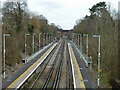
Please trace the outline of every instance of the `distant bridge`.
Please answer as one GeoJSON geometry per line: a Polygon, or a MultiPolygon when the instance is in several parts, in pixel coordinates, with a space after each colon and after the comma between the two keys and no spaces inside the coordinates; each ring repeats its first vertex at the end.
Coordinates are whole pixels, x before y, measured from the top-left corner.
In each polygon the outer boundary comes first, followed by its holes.
{"type": "Polygon", "coordinates": [[[58,30],[59,36],[60,39],[63,35],[68,36],[68,39],[70,37],[72,30],[58,30]]]}

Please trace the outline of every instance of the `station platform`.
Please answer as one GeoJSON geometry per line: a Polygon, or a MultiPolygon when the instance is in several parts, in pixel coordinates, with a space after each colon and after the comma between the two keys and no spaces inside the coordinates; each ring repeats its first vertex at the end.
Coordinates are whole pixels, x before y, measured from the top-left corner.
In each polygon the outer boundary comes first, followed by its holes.
{"type": "Polygon", "coordinates": [[[24,80],[27,80],[29,77],[36,69],[44,60],[55,47],[57,44],[58,43],[52,43],[52,44],[38,55],[32,60],[25,65],[25,66],[13,75],[9,77],[9,80],[8,78],[5,80],[3,80],[2,87],[3,89],[14,88],[19,88],[21,85],[22,84],[26,81],[24,80]]]}
{"type": "MultiPolygon", "coordinates": [[[[75,89],[88,89],[94,88],[97,86],[94,83],[90,74],[88,71],[84,62],[80,57],[79,53],[78,53],[76,48],[72,42],[68,42],[68,48],[69,52],[70,60],[72,71],[73,84],[75,89]]],[[[46,58],[52,51],[57,45],[57,43],[54,43],[52,44],[47,48],[43,51],[37,56],[32,60],[25,65],[22,69],[15,73],[16,74],[10,77],[12,78],[4,80],[3,81],[2,87],[3,89],[14,88],[20,88],[28,79],[35,71],[46,58]]]]}
{"type": "Polygon", "coordinates": [[[73,61],[74,68],[75,72],[74,70],[76,77],[80,77],[78,78],[76,78],[76,83],[81,83],[77,85],[76,84],[76,88],[88,88],[86,89],[96,88],[96,87],[95,83],[94,83],[90,73],[89,72],[87,67],[86,69],[86,64],[84,62],[80,57],[80,55],[72,42],[68,43],[68,45],[71,50],[73,61]]]}

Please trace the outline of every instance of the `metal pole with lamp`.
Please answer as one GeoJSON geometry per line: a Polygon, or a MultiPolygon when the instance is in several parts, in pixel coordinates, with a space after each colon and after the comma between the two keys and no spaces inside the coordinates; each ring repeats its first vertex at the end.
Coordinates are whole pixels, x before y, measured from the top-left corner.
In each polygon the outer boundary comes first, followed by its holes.
{"type": "Polygon", "coordinates": [[[98,89],[100,86],[100,35],[93,35],[93,37],[95,37],[99,38],[98,51],[98,78],[97,83],[98,89]]]}
{"type": "Polygon", "coordinates": [[[84,34],[82,35],[87,37],[86,42],[86,49],[87,61],[88,59],[88,34],[84,34]]]}
{"type": "Polygon", "coordinates": [[[33,33],[33,55],[34,53],[34,41],[35,33],[33,33]]]}
{"type": "Polygon", "coordinates": [[[39,33],[39,51],[40,49],[40,38],[41,40],[40,36],[41,38],[41,33],[39,33]]]}
{"type": "MultiPolygon", "coordinates": [[[[31,34],[25,34],[25,59],[26,57],[26,48],[27,46],[26,41],[26,37],[31,34]]],[[[26,62],[26,61],[25,60],[25,62],[26,62]]]]}
{"type": "Polygon", "coordinates": [[[82,55],[82,34],[80,34],[80,49],[82,55]]]}
{"type": "Polygon", "coordinates": [[[3,34],[3,42],[4,54],[4,80],[5,78],[5,50],[6,52],[5,47],[5,38],[6,36],[10,36],[10,34],[3,34]]]}

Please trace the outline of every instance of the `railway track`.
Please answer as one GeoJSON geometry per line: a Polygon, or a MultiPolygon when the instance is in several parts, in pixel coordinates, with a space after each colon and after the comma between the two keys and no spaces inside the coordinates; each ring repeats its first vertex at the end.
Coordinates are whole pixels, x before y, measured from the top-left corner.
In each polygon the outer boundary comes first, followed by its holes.
{"type": "Polygon", "coordinates": [[[58,43],[56,43],[47,50],[37,61],[33,64],[22,74],[13,82],[8,86],[8,88],[12,88],[12,87],[20,89],[27,89],[25,88],[32,90],[37,88],[43,90],[47,89],[46,88],[52,89],[67,88],[65,89],[82,88],[86,88],[84,83],[83,78],[81,74],[81,72],[78,65],[77,60],[74,53],[71,45],[65,37],[64,37],[60,39],[58,43]]]}
{"type": "Polygon", "coordinates": [[[49,56],[43,63],[41,66],[42,70],[41,68],[39,74],[37,74],[35,75],[35,79],[34,79],[29,82],[32,82],[26,85],[28,86],[24,88],[31,88],[29,89],[37,88],[37,87],[40,88],[41,88],[45,85],[42,85],[43,82],[42,81],[41,86],[40,84],[39,87],[38,86],[39,82],[38,84],[38,82],[42,80],[43,81],[46,79],[47,79],[47,77],[48,73],[46,72],[50,72],[53,71],[49,69],[54,69],[54,67],[53,67],[55,64],[57,60],[54,59],[56,59],[60,49],[61,50],[62,50],[61,47],[63,44],[62,38],[59,42],[59,46],[58,44],[57,46],[49,56]]]}
{"type": "Polygon", "coordinates": [[[60,49],[58,54],[57,55],[55,60],[47,76],[44,84],[42,88],[42,90],[46,90],[44,89],[49,88],[49,85],[48,84],[52,85],[51,86],[50,88],[58,88],[58,81],[60,77],[60,73],[62,65],[62,60],[64,59],[62,59],[64,47],[64,39],[61,43],[60,49]]]}
{"type": "Polygon", "coordinates": [[[61,85],[59,84],[62,84],[66,83],[64,88],[73,88],[72,83],[72,73],[70,64],[70,60],[68,51],[67,42],[65,39],[61,39],[58,43],[57,47],[56,47],[46,59],[41,66],[38,74],[35,75],[34,79],[31,80],[31,84],[30,82],[27,86],[29,86],[24,88],[29,88],[31,90],[35,88],[41,88],[41,90],[45,90],[47,88],[51,88],[55,90],[55,89],[60,88],[62,87],[60,87],[61,85]],[[67,80],[63,83],[62,83],[61,79],[63,79],[65,78],[67,80]],[[64,73],[65,75],[66,76],[63,78],[62,76],[64,73]],[[67,65],[64,64],[64,63],[65,61],[67,65]],[[63,69],[65,68],[66,68],[64,72],[63,69]],[[64,65],[64,68],[63,66],[64,65]]]}
{"type": "Polygon", "coordinates": [[[66,39],[65,41],[64,54],[64,58],[63,63],[64,61],[62,68],[60,80],[59,84],[59,88],[62,88],[73,89],[73,81],[72,78],[73,80],[72,75],[72,71],[70,62],[70,58],[68,50],[68,46],[67,45],[68,41],[66,39]]]}
{"type": "Polygon", "coordinates": [[[73,81],[72,74],[72,70],[70,62],[70,58],[68,50],[68,46],[66,47],[67,51],[66,49],[66,55],[67,67],[66,65],[67,69],[67,86],[66,84],[67,87],[65,88],[72,89],[73,87],[73,81]]]}
{"type": "Polygon", "coordinates": [[[40,67],[42,67],[39,73],[34,81],[30,87],[30,89],[32,89],[39,78],[42,74],[44,70],[48,64],[52,56],[56,49],[56,47],[51,54],[49,56],[44,62],[45,63],[41,65],[43,66],[40,67]]]}

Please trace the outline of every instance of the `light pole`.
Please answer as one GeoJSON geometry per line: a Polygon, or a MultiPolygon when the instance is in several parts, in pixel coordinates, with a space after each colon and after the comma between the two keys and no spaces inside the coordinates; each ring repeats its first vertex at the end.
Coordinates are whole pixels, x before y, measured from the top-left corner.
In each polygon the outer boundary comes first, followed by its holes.
{"type": "Polygon", "coordinates": [[[82,54],[82,34],[80,34],[80,50],[82,54]]]}
{"type": "Polygon", "coordinates": [[[72,34],[72,43],[73,41],[73,32],[72,34]]]}
{"type": "Polygon", "coordinates": [[[40,38],[41,40],[40,36],[41,38],[41,33],[39,33],[39,51],[40,49],[40,38]]]}
{"type": "Polygon", "coordinates": [[[51,34],[49,34],[49,43],[51,43],[51,34]]]}
{"type": "Polygon", "coordinates": [[[75,33],[73,33],[73,42],[75,45],[75,33]]]}
{"type": "Polygon", "coordinates": [[[3,44],[4,52],[4,80],[5,78],[5,51],[6,53],[5,46],[5,38],[6,36],[10,36],[10,34],[3,34],[3,42],[4,46],[3,44]]]}
{"type": "Polygon", "coordinates": [[[75,33],[75,44],[77,47],[77,33],[75,33]]]}
{"type": "Polygon", "coordinates": [[[48,32],[46,35],[46,41],[48,45],[48,32]]]}
{"type": "Polygon", "coordinates": [[[78,48],[80,51],[80,33],[79,36],[79,48],[78,48]]]}
{"type": "Polygon", "coordinates": [[[35,33],[33,33],[33,55],[34,53],[34,41],[35,33]]]}
{"type": "Polygon", "coordinates": [[[51,43],[51,34],[49,34],[49,43],[51,43]]]}
{"type": "Polygon", "coordinates": [[[83,36],[87,37],[86,42],[86,49],[87,61],[88,59],[88,34],[83,34],[83,36]]]}
{"type": "Polygon", "coordinates": [[[51,43],[51,34],[49,34],[49,43],[51,43]]]}
{"type": "Polygon", "coordinates": [[[48,35],[48,41],[50,44],[50,32],[48,35]]]}
{"type": "Polygon", "coordinates": [[[100,82],[99,84],[100,78],[100,35],[93,35],[93,37],[95,37],[99,38],[98,51],[98,82],[97,80],[98,85],[97,83],[98,89],[100,86],[100,82]]]}
{"type": "Polygon", "coordinates": [[[26,37],[31,34],[25,34],[25,59],[26,57],[26,48],[27,46],[26,41],[26,37]]]}
{"type": "Polygon", "coordinates": [[[50,34],[50,42],[54,42],[52,40],[52,34],[50,34]]]}
{"type": "Polygon", "coordinates": [[[73,41],[76,46],[76,35],[77,34],[73,33],[73,41]]]}
{"type": "Polygon", "coordinates": [[[77,45],[79,49],[79,34],[77,34],[78,37],[76,38],[78,38],[77,45]]]}
{"type": "Polygon", "coordinates": [[[49,44],[49,32],[48,35],[48,43],[46,44],[49,44]]]}
{"type": "Polygon", "coordinates": [[[45,46],[45,33],[43,33],[43,44],[44,42],[43,46],[45,46]]]}

